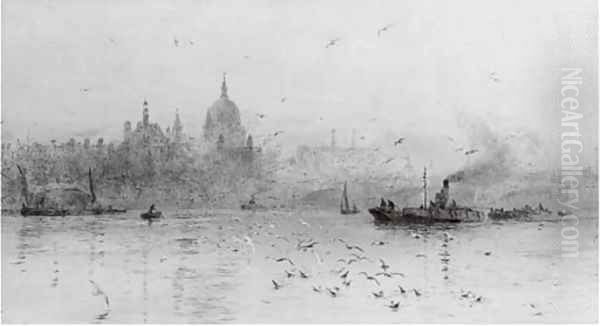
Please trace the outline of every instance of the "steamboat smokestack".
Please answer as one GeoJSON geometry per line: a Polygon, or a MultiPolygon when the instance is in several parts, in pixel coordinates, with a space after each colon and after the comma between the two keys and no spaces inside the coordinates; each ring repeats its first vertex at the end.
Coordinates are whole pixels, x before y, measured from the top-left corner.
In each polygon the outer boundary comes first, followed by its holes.
{"type": "Polygon", "coordinates": [[[442,188],[440,192],[435,194],[435,204],[436,206],[441,208],[445,208],[448,202],[449,198],[449,180],[444,178],[442,188]]]}

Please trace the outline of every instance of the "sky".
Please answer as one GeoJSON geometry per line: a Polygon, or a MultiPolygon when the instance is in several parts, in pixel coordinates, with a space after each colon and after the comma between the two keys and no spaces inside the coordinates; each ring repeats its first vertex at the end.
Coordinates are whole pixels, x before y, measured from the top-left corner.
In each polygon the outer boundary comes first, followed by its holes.
{"type": "Polygon", "coordinates": [[[583,83],[579,98],[585,119],[581,125],[586,141],[586,160],[594,163],[597,156],[597,1],[514,0],[394,1],[304,1],[92,0],[2,0],[2,141],[12,141],[18,138],[44,141],[87,137],[120,140],[124,120],[140,121],[144,98],[149,102],[151,119],[165,128],[173,123],[175,110],[179,110],[186,133],[199,139],[206,110],[219,96],[222,74],[226,71],[230,97],[241,109],[243,125],[257,138],[284,129],[279,141],[290,153],[300,144],[327,145],[331,129],[336,128],[339,145],[350,144],[351,129],[357,129],[359,146],[390,146],[397,137],[407,137],[406,149],[427,160],[443,157],[452,165],[460,164],[463,157],[444,157],[454,152],[447,145],[448,135],[470,146],[478,146],[457,120],[463,116],[476,116],[502,134],[524,131],[541,138],[542,155],[537,159],[557,162],[560,132],[560,88],[561,68],[575,66],[583,69],[583,83]],[[334,46],[326,47],[330,39],[339,39],[334,46]],[[378,35],[378,29],[390,26],[378,35]]]}

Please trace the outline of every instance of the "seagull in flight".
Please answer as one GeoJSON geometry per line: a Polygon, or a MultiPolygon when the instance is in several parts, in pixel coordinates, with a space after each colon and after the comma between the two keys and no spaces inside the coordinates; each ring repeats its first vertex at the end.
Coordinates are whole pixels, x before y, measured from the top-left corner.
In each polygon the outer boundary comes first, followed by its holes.
{"type": "Polygon", "coordinates": [[[257,114],[257,117],[261,119],[265,118],[267,116],[264,114],[259,114],[261,113],[257,114]]]}
{"type": "Polygon", "coordinates": [[[386,272],[388,268],[389,269],[390,266],[387,264],[386,263],[383,259],[380,258],[379,260],[381,264],[380,263],[380,267],[385,271],[383,272],[386,272]]]}
{"type": "Polygon", "coordinates": [[[501,81],[497,73],[495,72],[493,72],[489,74],[490,81],[491,80],[495,82],[499,82],[501,81]]]}
{"type": "Polygon", "coordinates": [[[278,283],[274,280],[272,280],[272,284],[273,284],[275,290],[277,290],[281,288],[281,284],[278,283]]]}
{"type": "Polygon", "coordinates": [[[293,266],[294,266],[294,264],[292,260],[286,257],[282,257],[282,258],[275,259],[276,262],[280,262],[287,261],[289,263],[293,266]]]}
{"type": "Polygon", "coordinates": [[[380,283],[375,276],[368,275],[366,272],[360,272],[359,275],[364,275],[368,281],[369,280],[374,281],[379,287],[380,285],[380,283]]]}
{"type": "Polygon", "coordinates": [[[383,27],[379,29],[378,28],[377,34],[379,38],[381,34],[381,33],[388,30],[390,28],[394,26],[393,24],[388,24],[383,27]]]}
{"type": "Polygon", "coordinates": [[[394,160],[394,158],[391,158],[387,159],[387,160],[382,163],[385,164],[386,164],[394,160]]]}
{"type": "Polygon", "coordinates": [[[404,142],[405,138],[400,138],[394,142],[395,147],[396,146],[402,144],[404,142]]]}
{"type": "Polygon", "coordinates": [[[93,286],[94,290],[95,291],[91,294],[95,296],[96,296],[100,295],[104,297],[105,311],[105,312],[106,313],[98,315],[99,319],[103,319],[108,316],[108,315],[110,311],[110,306],[109,299],[105,292],[101,289],[97,283],[92,280],[89,280],[90,284],[93,286]]]}
{"type": "Polygon", "coordinates": [[[373,296],[376,298],[382,298],[384,295],[383,291],[381,290],[378,292],[372,292],[373,296]]]}
{"type": "Polygon", "coordinates": [[[390,308],[394,310],[399,308],[400,303],[398,301],[394,301],[392,300],[388,306],[390,308]]]}
{"type": "Polygon", "coordinates": [[[276,131],[273,135],[273,136],[277,136],[283,133],[285,131],[276,131]]]}
{"type": "Polygon", "coordinates": [[[384,272],[380,272],[375,274],[377,276],[378,276],[382,275],[386,277],[391,278],[395,275],[398,275],[402,277],[405,277],[405,274],[401,273],[393,272],[394,273],[384,272]]]}
{"type": "Polygon", "coordinates": [[[465,155],[471,155],[476,153],[480,150],[476,149],[472,149],[467,151],[466,150],[465,155]]]}
{"type": "Polygon", "coordinates": [[[334,38],[336,39],[328,40],[330,41],[326,44],[325,48],[329,48],[331,46],[337,45],[335,44],[341,40],[340,38],[334,38]]]}
{"type": "Polygon", "coordinates": [[[405,295],[406,294],[406,290],[400,285],[398,285],[398,287],[402,295],[405,295]]]}

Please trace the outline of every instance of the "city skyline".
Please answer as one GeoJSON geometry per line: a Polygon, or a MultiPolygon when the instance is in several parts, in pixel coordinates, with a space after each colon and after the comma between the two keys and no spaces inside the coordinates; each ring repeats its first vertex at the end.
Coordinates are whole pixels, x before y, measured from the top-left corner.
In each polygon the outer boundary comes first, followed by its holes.
{"type": "MultiPolygon", "coordinates": [[[[297,4],[285,1],[275,4],[267,1],[227,6],[216,2],[156,1],[142,7],[133,2],[88,3],[41,1],[3,3],[3,140],[30,137],[34,140],[67,139],[75,133],[85,136],[119,139],[123,121],[138,117],[142,99],[148,99],[154,120],[165,126],[178,108],[191,136],[200,137],[206,110],[219,94],[218,86],[223,72],[228,73],[231,96],[239,106],[244,123],[252,134],[266,134],[282,129],[281,144],[290,151],[302,144],[328,144],[330,129],[336,128],[340,137],[355,128],[364,139],[358,145],[375,146],[389,143],[390,139],[407,134],[412,140],[405,145],[416,153],[426,144],[434,156],[446,155],[444,136],[468,138],[456,123],[457,112],[479,116],[503,130],[526,130],[544,141],[544,160],[558,161],[558,152],[547,139],[556,138],[560,116],[554,103],[561,70],[554,62],[574,64],[589,72],[597,68],[591,59],[596,51],[589,40],[595,24],[592,1],[570,5],[559,1],[529,2],[498,2],[486,5],[468,0],[442,4],[429,1],[383,2],[359,11],[341,2],[297,4]],[[537,59],[541,53],[547,54],[544,61],[537,59]],[[332,47],[327,42],[340,38],[332,47]],[[266,119],[257,119],[256,114],[264,114],[266,119]]],[[[581,94],[585,128],[595,131],[597,101],[592,93],[581,94]]],[[[586,162],[593,162],[596,154],[589,151],[583,155],[586,162]]],[[[598,82],[591,76],[585,81],[593,88],[598,82]]],[[[587,142],[596,143],[592,133],[584,135],[587,142]]]]}

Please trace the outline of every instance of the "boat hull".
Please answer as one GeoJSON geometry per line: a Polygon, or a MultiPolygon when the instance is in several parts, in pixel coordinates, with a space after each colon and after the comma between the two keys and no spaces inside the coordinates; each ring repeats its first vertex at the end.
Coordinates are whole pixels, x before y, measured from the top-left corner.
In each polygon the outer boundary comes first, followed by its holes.
{"type": "Polygon", "coordinates": [[[240,207],[241,210],[253,210],[251,211],[260,210],[264,210],[268,209],[264,206],[255,204],[242,204],[240,207]]]}
{"type": "Polygon", "coordinates": [[[21,215],[24,216],[64,216],[69,215],[69,211],[68,210],[60,209],[47,209],[37,208],[23,207],[21,210],[21,215]]]}
{"type": "Polygon", "coordinates": [[[385,208],[376,207],[369,209],[369,213],[373,216],[376,221],[381,222],[402,223],[411,222],[430,223],[445,222],[449,223],[468,222],[481,222],[485,217],[483,213],[469,208],[455,208],[447,209],[435,208],[427,209],[406,207],[401,210],[393,210],[385,208]]]}
{"type": "Polygon", "coordinates": [[[145,212],[140,215],[141,218],[145,220],[149,220],[158,219],[162,217],[162,213],[160,212],[155,212],[149,213],[151,212],[145,212]]]}
{"type": "Polygon", "coordinates": [[[98,209],[91,209],[85,210],[83,215],[103,215],[120,214],[125,213],[128,211],[125,209],[107,209],[102,208],[98,209]]]}

